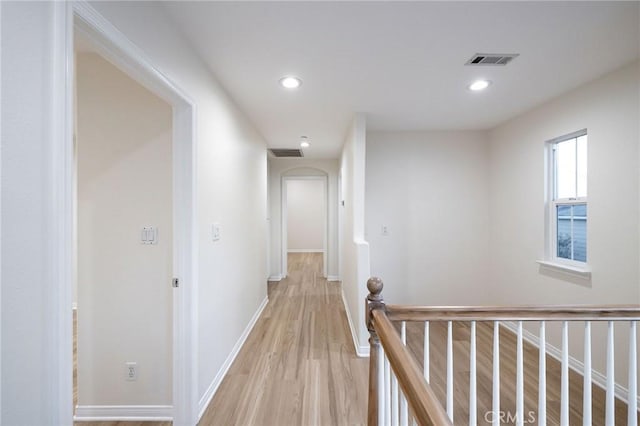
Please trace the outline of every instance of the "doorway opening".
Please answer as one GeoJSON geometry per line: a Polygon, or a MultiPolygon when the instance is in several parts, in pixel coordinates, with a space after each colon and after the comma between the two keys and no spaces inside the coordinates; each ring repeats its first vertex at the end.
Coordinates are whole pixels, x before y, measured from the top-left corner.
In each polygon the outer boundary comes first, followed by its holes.
{"type": "Polygon", "coordinates": [[[288,272],[288,254],[293,253],[322,253],[322,268],[323,277],[327,278],[328,208],[328,187],[327,176],[282,176],[282,272],[285,277],[288,272]]]}
{"type": "Polygon", "coordinates": [[[173,196],[172,111],[171,106],[99,55],[87,40],[78,35],[75,39],[75,192],[74,321],[76,325],[74,345],[74,413],[77,419],[127,417],[125,410],[116,407],[134,406],[154,418],[168,420],[172,417],[172,281],[173,273],[173,196]]]}
{"type": "MultiPolygon", "coordinates": [[[[58,13],[56,23],[60,37],[56,39],[62,80],[59,88],[60,128],[54,149],[58,167],[54,177],[61,202],[57,204],[57,210],[60,234],[56,267],[60,271],[57,332],[60,337],[55,344],[58,355],[56,364],[60,373],[60,424],[71,424],[73,417],[73,339],[72,316],[69,308],[73,301],[74,273],[79,260],[74,249],[75,198],[74,115],[74,35],[80,35],[88,41],[99,55],[151,93],[169,105],[170,117],[170,169],[172,174],[168,175],[170,200],[168,225],[157,226],[153,223],[141,223],[134,235],[121,229],[102,238],[121,238],[120,232],[143,246],[147,243],[157,249],[161,241],[168,241],[170,256],[166,262],[173,279],[157,284],[169,289],[169,312],[165,319],[168,323],[170,368],[168,373],[169,405],[147,401],[134,405],[105,405],[84,413],[94,415],[93,420],[157,420],[172,419],[175,424],[196,424],[198,415],[197,354],[197,278],[195,258],[197,251],[195,222],[196,182],[195,106],[188,96],[155,67],[146,54],[129,40],[87,2],[74,2],[56,5],[58,13]]],[[[118,360],[122,368],[116,376],[126,379],[132,358],[118,360]]],[[[114,321],[118,321],[130,314],[116,309],[110,312],[114,321]]],[[[139,380],[148,368],[146,364],[133,369],[139,380]]],[[[137,301],[136,309],[142,312],[150,305],[144,299],[137,301]]],[[[107,209],[117,207],[120,191],[107,209]]],[[[128,325],[123,321],[118,333],[126,333],[128,325]]],[[[79,310],[90,309],[80,303],[79,310]]],[[[140,179],[144,180],[147,175],[140,172],[140,179]]],[[[157,273],[157,268],[145,275],[157,273]]],[[[105,383],[93,383],[96,388],[105,383]]],[[[120,345],[125,346],[129,343],[121,341],[120,345]]],[[[82,135],[78,140],[82,146],[82,135]]]]}

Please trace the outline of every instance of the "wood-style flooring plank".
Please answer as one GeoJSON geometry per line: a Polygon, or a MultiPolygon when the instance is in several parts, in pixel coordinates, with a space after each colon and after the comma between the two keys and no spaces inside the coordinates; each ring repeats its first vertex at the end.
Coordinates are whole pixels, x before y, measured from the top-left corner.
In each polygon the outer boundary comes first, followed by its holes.
{"type": "Polygon", "coordinates": [[[199,426],[218,425],[266,426],[339,425],[364,425],[366,421],[366,401],[368,389],[368,359],[356,358],[342,300],[340,283],[328,282],[322,276],[322,253],[295,253],[288,256],[288,278],[276,283],[268,283],[269,303],[226,376],[200,422],[199,426]]]}

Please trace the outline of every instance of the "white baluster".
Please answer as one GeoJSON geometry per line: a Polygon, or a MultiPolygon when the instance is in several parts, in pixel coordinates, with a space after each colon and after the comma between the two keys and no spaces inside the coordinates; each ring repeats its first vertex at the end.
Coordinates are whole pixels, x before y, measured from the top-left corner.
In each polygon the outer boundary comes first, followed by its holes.
{"type": "Polygon", "coordinates": [[[522,331],[522,321],[518,321],[517,332],[517,337],[516,376],[516,426],[524,426],[524,387],[523,372],[523,354],[522,331]]]}
{"type": "Polygon", "coordinates": [[[494,325],[493,348],[493,385],[492,418],[492,422],[493,426],[500,426],[500,378],[499,355],[499,322],[495,320],[494,325]]]}
{"type": "Polygon", "coordinates": [[[569,387],[568,364],[568,322],[563,320],[562,327],[562,343],[561,366],[561,409],[560,422],[561,426],[569,426],[569,387]]]}
{"type": "MultiPolygon", "coordinates": [[[[406,398],[403,392],[400,390],[400,426],[408,426],[408,406],[406,398]]],[[[406,322],[402,320],[401,327],[401,338],[402,342],[406,347],[407,341],[406,322]]]]}
{"type": "Polygon", "coordinates": [[[392,372],[391,379],[391,421],[394,426],[399,424],[399,417],[398,404],[399,400],[398,389],[398,384],[397,377],[392,372]]]}
{"type": "Polygon", "coordinates": [[[384,410],[385,414],[385,425],[391,425],[391,373],[390,364],[388,359],[385,354],[385,361],[384,365],[385,371],[384,385],[385,389],[384,393],[385,395],[385,406],[384,410]]]}
{"type": "Polygon", "coordinates": [[[477,394],[476,375],[477,377],[476,368],[476,321],[471,321],[470,342],[470,380],[469,403],[469,426],[477,426],[477,394]]]}
{"type": "Polygon", "coordinates": [[[538,402],[538,426],[546,426],[546,339],[545,322],[541,321],[540,325],[539,340],[539,379],[538,402]]]}
{"type": "Polygon", "coordinates": [[[615,426],[615,415],[614,404],[615,400],[614,391],[615,386],[614,377],[614,355],[615,357],[614,348],[614,321],[608,321],[607,346],[607,365],[606,369],[607,373],[606,384],[606,399],[605,422],[605,426],[615,426]]]}
{"type": "Polygon", "coordinates": [[[453,402],[453,353],[452,330],[452,322],[448,320],[447,347],[447,385],[446,392],[447,390],[446,401],[446,410],[449,418],[453,423],[453,409],[454,411],[453,402]]]}
{"type": "Polygon", "coordinates": [[[386,356],[383,349],[382,344],[379,344],[378,363],[378,418],[378,425],[384,425],[385,413],[385,385],[384,387],[385,379],[385,362],[386,356]]]}
{"type": "Polygon", "coordinates": [[[628,426],[637,426],[637,357],[636,322],[631,320],[630,324],[629,345],[629,358],[628,362],[629,364],[628,371],[629,369],[628,388],[628,420],[627,422],[628,426]]]}
{"type": "Polygon", "coordinates": [[[424,343],[423,366],[423,371],[426,382],[429,383],[430,379],[430,364],[429,343],[430,339],[429,338],[429,322],[425,320],[424,326],[425,324],[424,333],[424,343]]]}
{"type": "Polygon", "coordinates": [[[592,378],[591,349],[591,322],[585,322],[584,341],[584,359],[583,382],[583,426],[592,426],[592,378]]]}

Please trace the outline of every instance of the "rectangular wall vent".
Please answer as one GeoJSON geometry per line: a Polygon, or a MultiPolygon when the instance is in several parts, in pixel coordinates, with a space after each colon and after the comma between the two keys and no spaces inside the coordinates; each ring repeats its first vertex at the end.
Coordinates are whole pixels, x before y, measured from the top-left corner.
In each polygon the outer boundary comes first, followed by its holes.
{"type": "Polygon", "coordinates": [[[269,150],[275,157],[280,158],[292,157],[295,158],[303,157],[304,156],[302,150],[298,149],[269,149],[269,150]]]}
{"type": "Polygon", "coordinates": [[[489,54],[477,53],[469,59],[464,65],[479,66],[485,66],[489,65],[498,66],[502,66],[506,65],[510,62],[515,58],[519,56],[519,54],[489,54]]]}

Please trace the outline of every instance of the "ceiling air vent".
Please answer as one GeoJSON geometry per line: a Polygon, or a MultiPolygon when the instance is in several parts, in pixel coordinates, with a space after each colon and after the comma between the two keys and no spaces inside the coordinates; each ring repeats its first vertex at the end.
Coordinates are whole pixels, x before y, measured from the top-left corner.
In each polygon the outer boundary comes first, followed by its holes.
{"type": "Polygon", "coordinates": [[[466,62],[465,65],[478,66],[486,66],[490,65],[495,66],[501,65],[502,66],[506,65],[510,62],[515,58],[519,56],[519,54],[489,54],[477,53],[466,62]]]}
{"type": "Polygon", "coordinates": [[[269,150],[274,156],[278,158],[297,157],[303,157],[303,153],[302,150],[298,149],[269,149],[269,150]]]}

